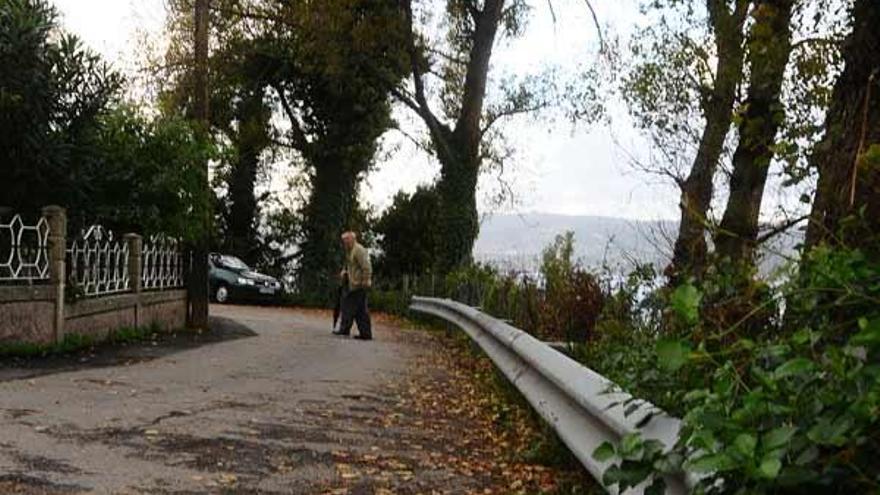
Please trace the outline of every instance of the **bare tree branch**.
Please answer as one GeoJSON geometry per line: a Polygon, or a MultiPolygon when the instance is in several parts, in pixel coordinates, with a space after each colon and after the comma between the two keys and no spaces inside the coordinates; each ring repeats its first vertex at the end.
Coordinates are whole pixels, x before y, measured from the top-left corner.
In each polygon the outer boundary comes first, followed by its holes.
{"type": "Polygon", "coordinates": [[[504,118],[511,117],[517,115],[529,113],[541,110],[549,107],[549,103],[543,102],[535,105],[522,107],[513,107],[493,112],[489,112],[485,119],[486,121],[480,131],[481,135],[485,135],[492,126],[498,121],[504,118]]]}
{"type": "Polygon", "coordinates": [[[600,49],[602,53],[606,53],[606,46],[599,21],[595,10],[590,0],[584,0],[587,7],[590,12],[596,28],[600,43],[600,49]]]}
{"type": "MultiPolygon", "coordinates": [[[[408,29],[408,48],[415,92],[414,101],[407,99],[401,100],[405,105],[409,101],[409,105],[424,120],[431,134],[437,138],[438,143],[446,146],[444,137],[444,127],[432,111],[428,102],[417,48],[415,40],[415,31],[412,7],[412,0],[403,0],[401,3],[404,10],[408,29]]],[[[451,150],[443,149],[444,153],[451,154],[451,150]]],[[[401,91],[395,91],[397,97],[401,91]]]]}
{"type": "Polygon", "coordinates": [[[283,109],[288,117],[291,127],[291,133],[294,145],[302,153],[306,153],[311,145],[302,129],[298,118],[289,103],[282,88],[278,85],[272,85],[272,87],[277,93],[283,109]]]}
{"type": "Polygon", "coordinates": [[[439,49],[431,47],[426,47],[426,50],[430,53],[438,56],[451,63],[462,65],[467,65],[467,61],[451,54],[449,54],[439,49]]]}

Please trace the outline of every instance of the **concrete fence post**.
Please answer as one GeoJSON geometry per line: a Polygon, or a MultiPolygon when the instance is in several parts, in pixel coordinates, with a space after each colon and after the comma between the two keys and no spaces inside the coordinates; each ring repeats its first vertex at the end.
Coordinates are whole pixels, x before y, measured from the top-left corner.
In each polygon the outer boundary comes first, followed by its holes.
{"type": "Polygon", "coordinates": [[[48,254],[50,281],[54,288],[55,304],[55,312],[53,322],[55,341],[60,344],[64,339],[64,321],[66,265],[66,243],[67,221],[66,210],[59,206],[51,205],[43,208],[42,213],[49,225],[48,246],[48,254]]]}
{"type": "Polygon", "coordinates": [[[123,236],[124,241],[128,247],[128,266],[129,286],[135,297],[134,316],[134,324],[135,328],[141,327],[142,311],[142,304],[140,295],[143,286],[142,281],[143,239],[141,235],[129,233],[123,236]]]}

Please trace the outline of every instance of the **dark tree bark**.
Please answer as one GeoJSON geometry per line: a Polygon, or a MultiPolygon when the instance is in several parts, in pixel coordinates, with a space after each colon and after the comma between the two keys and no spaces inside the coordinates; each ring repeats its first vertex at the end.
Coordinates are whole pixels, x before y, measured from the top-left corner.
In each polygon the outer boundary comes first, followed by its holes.
{"type": "Polygon", "coordinates": [[[237,159],[233,165],[229,183],[230,205],[228,223],[227,242],[231,252],[253,266],[258,262],[259,246],[257,235],[258,206],[255,194],[255,186],[262,152],[270,145],[268,130],[270,111],[264,101],[264,91],[262,87],[243,90],[236,109],[238,129],[236,137],[237,159]]]}
{"type": "MultiPolygon", "coordinates": [[[[195,116],[201,127],[202,132],[207,133],[210,127],[208,80],[208,38],[209,16],[209,0],[196,0],[194,7],[195,30],[194,35],[194,104],[195,116]]],[[[190,278],[188,323],[191,327],[202,328],[207,328],[208,322],[208,250],[211,218],[207,214],[205,219],[197,219],[205,224],[203,239],[197,241],[193,251],[190,278]]],[[[204,187],[208,190],[208,162],[204,166],[204,187]]]]}
{"type": "Polygon", "coordinates": [[[490,59],[505,5],[505,0],[486,0],[481,8],[474,2],[468,2],[467,8],[473,20],[474,28],[471,38],[460,107],[452,125],[443,124],[432,111],[425,92],[423,78],[424,70],[420,52],[416,46],[411,0],[402,1],[409,25],[412,69],[415,92],[412,98],[398,93],[398,97],[414,110],[426,123],[441,170],[437,189],[440,196],[439,232],[440,246],[439,269],[445,273],[469,261],[479,229],[476,201],[476,188],[480,170],[483,130],[480,125],[483,113],[490,59]]]}
{"type": "Polygon", "coordinates": [[[291,136],[295,146],[312,169],[310,194],[303,211],[303,224],[297,272],[298,289],[301,293],[319,296],[327,292],[336,282],[335,277],[342,265],[343,256],[340,238],[341,233],[347,230],[359,230],[357,210],[359,186],[374,158],[378,138],[388,127],[383,123],[390,113],[390,106],[381,93],[375,93],[375,99],[366,98],[357,102],[340,96],[333,105],[336,109],[332,118],[326,120],[323,132],[310,141],[299,126],[297,118],[281,87],[276,85],[281,104],[292,123],[291,136]]]}
{"type": "Polygon", "coordinates": [[[750,79],[743,120],[739,127],[739,143],[733,158],[733,172],[730,183],[730,195],[715,242],[718,256],[737,265],[752,266],[755,246],[757,240],[759,215],[770,163],[774,155],[773,146],[784,112],[780,99],[781,88],[785,71],[791,51],[791,21],[793,0],[763,0],[755,3],[755,23],[751,30],[749,42],[750,79]]]}
{"type": "Polygon", "coordinates": [[[288,135],[291,147],[298,151],[307,167],[311,187],[308,198],[300,211],[303,217],[297,233],[298,245],[296,275],[298,290],[302,295],[324,298],[338,282],[336,277],[342,265],[343,257],[340,235],[346,230],[363,231],[364,223],[357,204],[359,185],[373,162],[380,136],[392,126],[390,92],[408,72],[408,57],[405,51],[406,32],[398,0],[343,0],[334,2],[281,2],[277,15],[284,28],[269,35],[264,53],[270,68],[266,77],[291,125],[288,135]]]}
{"type": "Polygon", "coordinates": [[[300,247],[301,255],[298,272],[298,281],[303,291],[318,295],[333,285],[336,275],[342,267],[343,256],[340,238],[341,233],[349,229],[356,230],[355,222],[359,184],[372,159],[372,151],[367,156],[350,154],[335,147],[344,141],[328,139],[326,143],[316,142],[313,148],[315,152],[310,160],[314,165],[314,174],[311,181],[312,186],[308,202],[303,211],[304,219],[304,240],[300,247]],[[334,146],[327,146],[331,142],[334,146]]]}
{"type": "Polygon", "coordinates": [[[705,268],[707,251],[706,234],[706,220],[713,195],[714,179],[718,164],[731,123],[738,85],[742,79],[744,56],[744,24],[751,0],[737,0],[733,12],[729,9],[728,2],[721,0],[707,0],[707,7],[714,32],[718,56],[715,82],[704,106],[704,114],[706,123],[690,173],[681,186],[680,215],[680,226],[673,253],[673,258],[667,272],[673,285],[689,277],[699,278],[705,268]]]}
{"type": "Polygon", "coordinates": [[[853,11],[853,31],[843,47],[844,69],[834,88],[831,106],[826,117],[824,137],[815,150],[812,159],[819,173],[819,179],[806,241],[808,248],[824,243],[862,249],[874,259],[878,259],[878,233],[880,229],[880,148],[880,83],[880,3],[875,0],[856,0],[853,11]]]}

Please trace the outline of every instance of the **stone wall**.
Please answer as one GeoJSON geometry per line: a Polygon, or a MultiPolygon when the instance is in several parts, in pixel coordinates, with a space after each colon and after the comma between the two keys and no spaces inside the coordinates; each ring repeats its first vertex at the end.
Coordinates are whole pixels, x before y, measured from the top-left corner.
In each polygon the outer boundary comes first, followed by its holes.
{"type": "Polygon", "coordinates": [[[76,334],[102,340],[115,331],[124,328],[156,327],[162,330],[183,329],[187,320],[187,292],[182,288],[185,274],[181,263],[182,255],[176,246],[164,240],[151,239],[147,246],[138,234],[126,234],[120,243],[107,234],[90,237],[90,233],[69,242],[66,235],[66,212],[60,207],[45,207],[38,228],[25,226],[17,218],[14,228],[40,235],[29,249],[14,241],[6,249],[15,263],[0,264],[5,270],[0,277],[0,344],[13,343],[51,344],[63,341],[66,335],[76,334]]]}
{"type": "Polygon", "coordinates": [[[47,344],[55,341],[54,319],[55,309],[55,294],[52,286],[38,286],[28,287],[0,286],[0,343],[13,342],[23,342],[47,344]]]}
{"type": "Polygon", "coordinates": [[[182,290],[122,294],[83,300],[65,305],[64,322],[64,333],[86,335],[100,340],[116,329],[128,328],[156,327],[162,330],[171,330],[183,328],[186,322],[186,292],[182,290]]]}

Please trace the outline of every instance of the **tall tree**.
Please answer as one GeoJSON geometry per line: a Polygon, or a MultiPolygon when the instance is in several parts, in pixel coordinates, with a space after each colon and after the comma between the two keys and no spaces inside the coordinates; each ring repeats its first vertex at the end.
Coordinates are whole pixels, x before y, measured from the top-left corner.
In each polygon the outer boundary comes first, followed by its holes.
{"type": "Polygon", "coordinates": [[[880,4],[875,0],[857,0],[853,8],[853,29],[843,48],[844,69],[834,87],[831,106],[826,117],[824,137],[814,151],[812,161],[820,174],[807,233],[807,246],[812,247],[824,242],[863,249],[876,260],[880,258],[878,235],[880,231],[880,28],[880,4]]]}
{"type": "MultiPolygon", "coordinates": [[[[195,116],[200,125],[200,131],[203,135],[208,133],[210,127],[208,78],[209,0],[194,0],[193,62],[194,84],[193,84],[195,116]]],[[[208,254],[210,214],[194,220],[205,226],[202,238],[196,241],[191,259],[188,324],[193,327],[208,328],[208,254]]],[[[204,174],[203,187],[208,189],[208,160],[199,165],[204,174]]]]}
{"type": "MultiPolygon", "coordinates": [[[[253,265],[260,263],[265,246],[259,234],[260,198],[255,195],[261,169],[267,157],[266,150],[275,151],[275,130],[271,122],[273,103],[268,97],[266,75],[269,70],[263,57],[255,52],[248,27],[237,11],[229,11],[227,2],[214,1],[210,13],[210,45],[215,47],[209,55],[208,64],[211,75],[211,89],[209,96],[210,135],[215,138],[220,149],[213,171],[212,186],[218,194],[215,202],[216,248],[235,255],[253,265]]],[[[195,103],[193,91],[194,73],[189,69],[190,37],[193,31],[192,0],[171,0],[166,28],[169,42],[156,75],[159,91],[160,106],[164,114],[195,116],[195,103]]]]}
{"type": "Polygon", "coordinates": [[[751,0],[736,0],[731,10],[729,2],[722,0],[707,0],[706,5],[713,33],[717,58],[712,85],[704,90],[705,96],[701,105],[705,123],[697,152],[687,178],[681,183],[680,218],[679,231],[674,247],[672,260],[667,272],[673,282],[690,275],[699,276],[705,266],[707,250],[706,239],[707,216],[713,196],[715,174],[723,151],[725,140],[731,126],[738,88],[742,78],[744,58],[744,26],[751,0]]]}
{"type": "Polygon", "coordinates": [[[100,125],[101,119],[118,100],[124,79],[93,53],[84,47],[78,38],[64,32],[57,24],[57,12],[46,0],[8,0],[0,3],[0,91],[0,182],[8,186],[0,201],[21,211],[35,211],[47,204],[58,204],[69,207],[71,215],[85,217],[89,214],[83,208],[97,193],[93,182],[95,170],[91,169],[91,138],[100,125]]]}
{"type": "Polygon", "coordinates": [[[425,36],[418,32],[414,17],[412,0],[401,0],[408,25],[412,91],[399,89],[395,95],[423,120],[429,132],[433,153],[441,164],[440,178],[436,187],[440,198],[439,223],[441,270],[449,270],[468,261],[479,229],[476,199],[476,189],[486,145],[484,139],[491,126],[498,118],[525,110],[530,104],[521,101],[487,112],[485,104],[492,51],[500,29],[512,35],[520,31],[526,4],[517,0],[447,0],[448,37],[451,54],[429,47],[425,36]],[[442,116],[433,110],[424,78],[433,71],[432,62],[439,58],[442,62],[443,90],[440,97],[443,110],[442,116]]]}
{"type": "Polygon", "coordinates": [[[403,78],[406,58],[400,48],[405,40],[402,19],[396,0],[334,0],[314,3],[278,4],[260,16],[270,20],[256,51],[274,62],[275,70],[267,79],[290,126],[289,143],[302,156],[309,178],[310,191],[301,211],[303,217],[297,267],[297,283],[300,291],[320,294],[330,287],[342,261],[339,233],[358,224],[358,202],[359,186],[374,159],[378,138],[391,127],[389,90],[403,78]]]}
{"type": "Polygon", "coordinates": [[[271,145],[271,132],[270,127],[271,109],[265,100],[265,88],[258,83],[241,89],[239,98],[235,103],[235,116],[237,125],[234,131],[234,156],[227,181],[228,187],[228,212],[226,220],[225,244],[228,251],[252,265],[256,265],[260,258],[260,244],[258,240],[259,205],[255,191],[262,153],[271,145]]]}
{"type": "Polygon", "coordinates": [[[792,47],[791,40],[791,22],[794,0],[762,0],[755,3],[754,22],[751,28],[748,42],[749,84],[741,122],[739,126],[739,142],[733,157],[733,170],[730,182],[730,192],[725,211],[715,239],[717,254],[723,259],[727,259],[736,264],[752,265],[759,225],[759,216],[770,164],[774,156],[774,147],[777,133],[784,118],[784,111],[781,101],[782,84],[792,47]]]}

